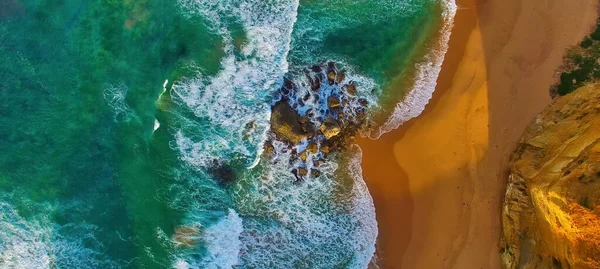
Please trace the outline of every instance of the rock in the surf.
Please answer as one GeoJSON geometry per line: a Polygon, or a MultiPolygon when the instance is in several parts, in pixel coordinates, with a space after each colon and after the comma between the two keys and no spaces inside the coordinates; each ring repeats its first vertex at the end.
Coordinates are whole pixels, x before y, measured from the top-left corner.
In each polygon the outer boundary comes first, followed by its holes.
{"type": "Polygon", "coordinates": [[[349,84],[344,87],[346,91],[349,95],[354,96],[356,95],[356,86],[353,84],[349,84]]]}
{"type": "Polygon", "coordinates": [[[334,71],[329,71],[331,72],[328,72],[327,76],[329,84],[329,85],[333,85],[335,82],[336,75],[334,71]]]}
{"type": "Polygon", "coordinates": [[[308,145],[307,146],[306,150],[312,154],[313,154],[313,155],[318,153],[318,146],[316,142],[314,141],[310,141],[308,145]]]}
{"type": "Polygon", "coordinates": [[[308,135],[308,130],[304,131],[300,123],[300,117],[296,111],[286,102],[278,102],[273,108],[271,116],[271,128],[272,132],[276,135],[278,139],[292,144],[296,144],[300,143],[302,139],[306,138],[308,135]]]}
{"type": "Polygon", "coordinates": [[[328,99],[328,107],[331,108],[339,107],[341,105],[340,101],[337,97],[333,96],[329,96],[328,99]]]}
{"type": "Polygon", "coordinates": [[[338,83],[338,84],[342,82],[343,80],[344,82],[345,77],[345,73],[342,71],[338,73],[336,79],[336,83],[338,83]]]}
{"type": "MultiPolygon", "coordinates": [[[[338,70],[335,62],[324,62],[305,69],[299,75],[299,81],[295,81],[294,74],[287,74],[284,78],[280,89],[276,94],[278,101],[272,106],[271,123],[272,138],[288,144],[288,150],[280,149],[282,154],[291,153],[289,162],[293,167],[292,173],[298,181],[308,174],[313,178],[320,176],[320,170],[313,171],[313,167],[317,167],[324,164],[331,152],[345,149],[353,140],[358,130],[366,126],[367,116],[366,112],[367,100],[356,96],[357,92],[357,87],[352,80],[346,82],[346,72],[338,70]]],[[[271,144],[266,144],[265,151],[271,156],[278,156],[278,150],[273,148],[271,144]]]]}
{"type": "Polygon", "coordinates": [[[298,169],[298,173],[300,177],[304,177],[308,174],[308,170],[305,168],[301,167],[298,169]]]}
{"type": "Polygon", "coordinates": [[[321,132],[322,132],[325,137],[325,138],[330,139],[335,136],[339,134],[341,130],[340,126],[337,121],[330,116],[323,123],[320,127],[321,132]]]}
{"type": "Polygon", "coordinates": [[[365,107],[369,105],[367,104],[369,104],[367,100],[363,98],[360,98],[358,101],[358,102],[360,105],[365,107]]]}
{"type": "Polygon", "coordinates": [[[272,143],[268,141],[266,141],[264,147],[264,151],[268,154],[273,154],[275,151],[275,149],[272,143]]]}

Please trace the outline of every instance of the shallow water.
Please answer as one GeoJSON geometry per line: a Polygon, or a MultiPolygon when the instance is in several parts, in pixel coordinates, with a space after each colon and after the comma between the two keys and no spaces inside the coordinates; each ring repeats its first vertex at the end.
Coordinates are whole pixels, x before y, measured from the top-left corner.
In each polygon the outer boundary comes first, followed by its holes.
{"type": "MultiPolygon", "coordinates": [[[[359,96],[369,99],[368,118],[377,129],[380,117],[387,118],[412,84],[397,81],[414,81],[418,64],[428,61],[427,53],[435,49],[444,23],[442,12],[448,8],[437,0],[329,0],[325,1],[265,0],[116,0],[8,0],[0,4],[0,195],[0,268],[366,268],[373,258],[377,233],[374,207],[360,173],[360,149],[354,147],[331,156],[321,168],[321,175],[298,183],[290,173],[291,153],[281,153],[272,159],[263,154],[263,142],[270,138],[270,109],[285,74],[298,77],[303,69],[325,61],[333,61],[346,70],[346,80],[356,82],[359,96]],[[215,175],[224,173],[235,180],[225,181],[215,175]]],[[[276,143],[278,150],[287,147],[276,143]]]]}

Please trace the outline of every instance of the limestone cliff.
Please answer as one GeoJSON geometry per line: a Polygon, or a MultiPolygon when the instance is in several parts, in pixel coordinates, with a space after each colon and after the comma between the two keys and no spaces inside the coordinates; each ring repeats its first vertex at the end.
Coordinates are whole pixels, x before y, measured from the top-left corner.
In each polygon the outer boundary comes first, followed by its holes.
{"type": "Polygon", "coordinates": [[[581,88],[568,95],[558,98],[553,104],[537,117],[527,130],[512,158],[508,185],[504,202],[502,219],[503,233],[501,244],[502,258],[506,268],[600,268],[600,84],[592,84],[581,88]]]}

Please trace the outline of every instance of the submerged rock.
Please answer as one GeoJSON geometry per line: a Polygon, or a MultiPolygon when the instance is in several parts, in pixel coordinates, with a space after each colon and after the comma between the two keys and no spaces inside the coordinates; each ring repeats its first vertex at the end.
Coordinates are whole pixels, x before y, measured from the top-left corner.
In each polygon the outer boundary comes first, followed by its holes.
{"type": "Polygon", "coordinates": [[[502,214],[503,233],[501,243],[502,260],[506,268],[572,268],[585,269],[600,268],[600,84],[583,87],[568,95],[559,98],[552,105],[539,115],[527,130],[511,160],[510,173],[502,214]]]}
{"type": "Polygon", "coordinates": [[[197,243],[201,236],[199,228],[188,226],[180,226],[175,229],[175,235],[173,239],[177,247],[189,248],[193,248],[197,243]]]}
{"type": "Polygon", "coordinates": [[[208,169],[211,174],[216,178],[218,184],[222,186],[229,186],[235,182],[237,178],[237,176],[235,170],[231,165],[224,163],[220,163],[216,161],[213,162],[213,166],[208,169]]]}

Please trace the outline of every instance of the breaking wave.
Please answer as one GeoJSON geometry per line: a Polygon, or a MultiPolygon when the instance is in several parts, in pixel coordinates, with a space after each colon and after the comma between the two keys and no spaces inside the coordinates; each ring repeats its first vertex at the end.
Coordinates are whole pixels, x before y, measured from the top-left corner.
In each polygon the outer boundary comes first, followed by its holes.
{"type": "Polygon", "coordinates": [[[370,138],[377,139],[383,134],[398,128],[401,125],[411,119],[416,117],[421,114],[432,97],[436,87],[438,78],[448,47],[457,7],[454,0],[441,0],[443,11],[442,15],[443,19],[443,26],[440,31],[440,37],[437,41],[436,47],[426,55],[424,60],[416,65],[417,73],[413,87],[407,94],[402,101],[397,104],[392,114],[384,124],[377,130],[371,133],[370,138]]]}

